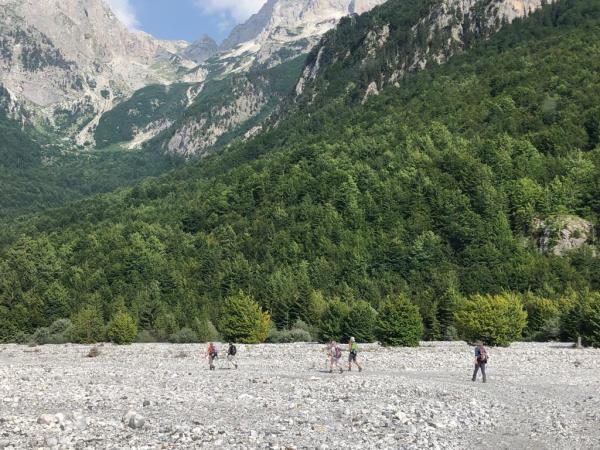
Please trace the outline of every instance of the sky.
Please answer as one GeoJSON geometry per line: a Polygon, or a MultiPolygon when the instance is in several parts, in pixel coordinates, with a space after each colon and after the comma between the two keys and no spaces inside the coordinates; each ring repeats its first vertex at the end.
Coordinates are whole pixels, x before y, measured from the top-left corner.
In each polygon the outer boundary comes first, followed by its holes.
{"type": "Polygon", "coordinates": [[[116,16],[132,30],[141,30],[161,39],[193,41],[206,34],[220,42],[224,39],[235,25],[244,21],[259,10],[266,0],[106,0],[111,7],[116,16]]]}

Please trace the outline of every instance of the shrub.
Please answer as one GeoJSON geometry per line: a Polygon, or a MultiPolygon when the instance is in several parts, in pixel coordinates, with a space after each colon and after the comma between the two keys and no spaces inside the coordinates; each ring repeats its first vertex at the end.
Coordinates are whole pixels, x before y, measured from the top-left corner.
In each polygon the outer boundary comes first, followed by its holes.
{"type": "Polygon", "coordinates": [[[464,339],[471,342],[480,341],[487,345],[509,346],[512,341],[520,339],[527,322],[527,314],[524,310],[519,296],[512,294],[502,295],[475,295],[467,299],[460,300],[455,314],[455,323],[460,336],[464,339]]]}
{"type": "Polygon", "coordinates": [[[557,305],[550,300],[538,297],[528,293],[524,298],[524,307],[527,313],[527,325],[525,329],[524,334],[528,339],[536,341],[546,341],[556,339],[559,333],[557,326],[560,313],[557,305]]]}
{"type": "Polygon", "coordinates": [[[68,319],[56,319],[48,328],[50,334],[48,340],[47,344],[64,344],[70,342],[72,333],[72,322],[68,319]]]}
{"type": "Polygon", "coordinates": [[[16,344],[23,345],[27,345],[31,343],[33,343],[33,336],[24,332],[18,332],[14,337],[14,341],[16,344]]]}
{"type": "Polygon", "coordinates": [[[72,318],[71,338],[73,342],[87,344],[99,342],[103,340],[105,336],[105,330],[103,321],[99,308],[92,306],[87,306],[75,314],[72,318]]]}
{"type": "Polygon", "coordinates": [[[172,314],[162,313],[158,315],[158,316],[154,324],[154,333],[159,341],[164,342],[168,341],[171,335],[179,331],[179,327],[175,318],[172,314]]]}
{"type": "MultiPolygon", "coordinates": [[[[0,343],[7,343],[15,341],[16,335],[20,334],[20,330],[18,330],[17,326],[9,320],[4,318],[0,315],[0,343]]],[[[0,308],[0,314],[2,311],[0,308]]]]}
{"type": "Polygon", "coordinates": [[[249,344],[264,342],[268,335],[271,325],[270,315],[262,310],[256,301],[251,297],[240,291],[237,295],[230,297],[225,301],[219,324],[219,328],[223,336],[226,341],[246,343],[249,344]]]}
{"type": "Polygon", "coordinates": [[[600,293],[596,293],[588,297],[584,307],[584,311],[582,341],[585,346],[600,347],[600,293]]]}
{"type": "MultiPolygon", "coordinates": [[[[55,344],[63,344],[69,342],[72,334],[72,322],[68,319],[57,319],[48,327],[39,327],[33,334],[28,336],[27,343],[34,343],[38,345],[55,344]]],[[[18,338],[23,339],[23,336],[18,338]]]]}
{"type": "Polygon", "coordinates": [[[334,299],[327,304],[321,320],[319,336],[321,342],[328,342],[333,340],[338,341],[343,341],[345,325],[349,312],[349,306],[338,299],[334,299]]]}
{"type": "Polygon", "coordinates": [[[131,315],[126,312],[117,312],[109,323],[107,329],[107,335],[111,342],[120,345],[130,344],[135,341],[137,334],[137,324],[131,315]]]}
{"type": "Polygon", "coordinates": [[[317,335],[317,329],[313,326],[307,323],[300,319],[298,319],[294,324],[292,328],[292,330],[302,330],[309,334],[312,340],[312,338],[317,335]]]}
{"type": "Polygon", "coordinates": [[[270,331],[267,338],[267,342],[272,343],[282,343],[305,342],[311,342],[312,338],[311,334],[307,331],[303,329],[295,328],[290,329],[292,330],[277,330],[274,326],[270,331]]]}
{"type": "Polygon", "coordinates": [[[36,330],[32,336],[32,342],[38,345],[44,345],[49,343],[50,338],[50,334],[49,329],[45,327],[41,327],[36,330]]]}
{"type": "Polygon", "coordinates": [[[417,306],[411,303],[404,297],[399,297],[395,299],[388,299],[381,304],[379,309],[375,327],[376,336],[382,345],[391,346],[418,346],[424,330],[422,320],[417,306]]]}
{"type": "Polygon", "coordinates": [[[185,327],[173,334],[169,338],[169,342],[181,344],[186,343],[195,343],[199,342],[197,334],[190,328],[185,327]]]}
{"type": "Polygon", "coordinates": [[[453,325],[448,325],[450,326],[447,326],[445,331],[443,335],[443,339],[446,341],[453,341],[458,340],[458,333],[456,329],[453,325]]]}
{"type": "Polygon", "coordinates": [[[377,313],[371,306],[371,305],[364,301],[357,301],[350,306],[350,310],[344,325],[344,338],[355,337],[357,342],[369,343],[375,341],[375,325],[377,313]]]}
{"type": "Polygon", "coordinates": [[[217,330],[212,321],[205,318],[196,318],[193,324],[193,328],[197,336],[199,342],[217,342],[222,340],[222,336],[220,334],[217,330]]]}
{"type": "Polygon", "coordinates": [[[157,342],[157,340],[154,334],[148,330],[142,330],[138,332],[135,342],[140,343],[153,343],[157,342]]]}
{"type": "Polygon", "coordinates": [[[600,347],[600,293],[584,293],[567,309],[561,318],[561,324],[560,326],[562,339],[575,341],[578,337],[582,337],[582,343],[587,346],[600,347]]]}
{"type": "Polygon", "coordinates": [[[68,319],[64,318],[62,319],[58,319],[53,322],[48,328],[51,335],[68,334],[72,326],[72,322],[68,319]]]}
{"type": "Polygon", "coordinates": [[[564,341],[576,341],[578,337],[582,335],[583,319],[583,305],[580,300],[576,300],[567,307],[563,312],[560,319],[560,338],[564,341]]]}

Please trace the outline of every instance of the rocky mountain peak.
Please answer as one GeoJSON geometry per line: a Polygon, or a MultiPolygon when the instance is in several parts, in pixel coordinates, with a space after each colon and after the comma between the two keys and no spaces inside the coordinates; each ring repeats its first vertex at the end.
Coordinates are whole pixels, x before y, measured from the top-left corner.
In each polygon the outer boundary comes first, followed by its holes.
{"type": "Polygon", "coordinates": [[[184,57],[195,62],[199,64],[202,63],[217,53],[219,48],[218,45],[214,39],[207,35],[203,35],[202,37],[195,41],[186,48],[182,53],[184,57]]]}
{"type": "Polygon", "coordinates": [[[293,48],[299,53],[306,50],[315,45],[322,35],[334,27],[342,17],[352,14],[359,14],[367,11],[385,2],[385,0],[268,0],[259,11],[246,22],[236,27],[220,47],[220,51],[233,51],[237,48],[252,53],[256,53],[259,61],[263,62],[279,50],[286,47],[293,48]]]}

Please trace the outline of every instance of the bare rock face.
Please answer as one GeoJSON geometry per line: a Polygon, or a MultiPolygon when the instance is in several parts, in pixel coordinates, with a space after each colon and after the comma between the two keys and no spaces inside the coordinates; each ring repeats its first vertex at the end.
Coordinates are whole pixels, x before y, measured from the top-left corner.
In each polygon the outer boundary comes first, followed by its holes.
{"type": "Polygon", "coordinates": [[[305,52],[314,46],[323,34],[335,27],[340,19],[351,14],[361,14],[386,1],[384,0],[269,0],[258,13],[254,15],[245,23],[236,27],[221,45],[222,51],[235,53],[241,51],[255,55],[258,61],[263,62],[267,61],[283,48],[294,48],[298,54],[305,52]]]}
{"type": "Polygon", "coordinates": [[[594,228],[592,223],[579,217],[573,216],[556,216],[545,220],[535,219],[533,226],[539,249],[542,253],[551,254],[557,256],[565,256],[570,252],[574,250],[580,249],[587,245],[592,245],[594,241],[594,228]]]}
{"type": "Polygon", "coordinates": [[[193,61],[199,64],[202,63],[211,57],[215,55],[218,51],[218,44],[210,37],[206,35],[189,45],[182,53],[185,58],[193,61]]]}

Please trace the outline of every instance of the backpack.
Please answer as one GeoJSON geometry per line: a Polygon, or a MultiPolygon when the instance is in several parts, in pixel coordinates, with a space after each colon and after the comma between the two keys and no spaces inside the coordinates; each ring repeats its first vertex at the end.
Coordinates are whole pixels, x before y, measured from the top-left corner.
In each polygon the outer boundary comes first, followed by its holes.
{"type": "Polygon", "coordinates": [[[229,348],[229,355],[234,356],[236,355],[237,351],[236,346],[234,345],[230,345],[229,348]]]}
{"type": "Polygon", "coordinates": [[[341,358],[342,354],[341,350],[337,345],[334,350],[334,354],[336,359],[337,359],[341,358]]]}
{"type": "Polygon", "coordinates": [[[208,350],[209,355],[213,358],[216,358],[218,354],[215,346],[210,346],[208,350]]]}
{"type": "Polygon", "coordinates": [[[487,363],[488,359],[488,355],[486,350],[484,350],[486,349],[482,347],[480,348],[479,349],[479,356],[477,357],[477,361],[480,363],[487,363]]]}

